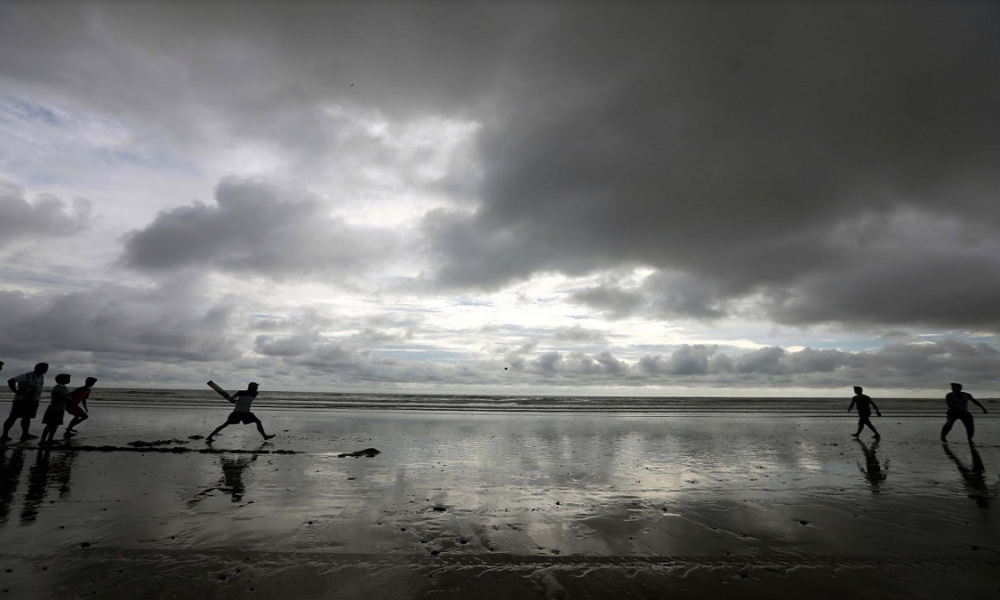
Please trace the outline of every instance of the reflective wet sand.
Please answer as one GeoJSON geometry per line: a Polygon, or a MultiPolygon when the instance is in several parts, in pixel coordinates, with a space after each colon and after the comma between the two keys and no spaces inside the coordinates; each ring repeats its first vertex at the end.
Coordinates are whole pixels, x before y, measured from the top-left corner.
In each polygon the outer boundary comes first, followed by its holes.
{"type": "Polygon", "coordinates": [[[1000,526],[997,499],[1000,489],[1000,428],[992,418],[977,419],[979,445],[970,448],[959,428],[945,447],[938,440],[939,418],[880,418],[881,441],[851,439],[857,418],[699,415],[662,417],[601,415],[457,414],[379,411],[349,412],[269,409],[258,413],[277,438],[265,445],[252,426],[228,427],[211,447],[191,435],[205,435],[226,416],[218,410],[117,407],[96,414],[65,447],[42,451],[29,444],[8,446],[0,452],[0,586],[9,597],[192,598],[524,598],[708,597],[877,597],[881,598],[994,597],[1000,590],[1000,526]],[[373,458],[338,458],[339,453],[378,448],[373,458]]]}

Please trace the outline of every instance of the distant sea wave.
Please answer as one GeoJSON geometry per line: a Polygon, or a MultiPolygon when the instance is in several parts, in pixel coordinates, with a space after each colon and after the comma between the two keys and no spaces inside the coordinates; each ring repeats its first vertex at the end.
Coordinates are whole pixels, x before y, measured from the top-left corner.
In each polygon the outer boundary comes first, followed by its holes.
{"type": "MultiPolygon", "coordinates": [[[[551,413],[696,416],[710,414],[807,416],[845,414],[851,398],[686,397],[623,397],[466,395],[426,395],[286,392],[265,392],[254,402],[254,409],[335,410],[360,411],[368,410],[472,413],[551,413]]],[[[226,401],[210,390],[105,389],[95,389],[92,402],[143,406],[228,408],[226,401]]],[[[943,415],[945,408],[943,399],[912,399],[875,398],[876,403],[887,417],[943,415]]]]}

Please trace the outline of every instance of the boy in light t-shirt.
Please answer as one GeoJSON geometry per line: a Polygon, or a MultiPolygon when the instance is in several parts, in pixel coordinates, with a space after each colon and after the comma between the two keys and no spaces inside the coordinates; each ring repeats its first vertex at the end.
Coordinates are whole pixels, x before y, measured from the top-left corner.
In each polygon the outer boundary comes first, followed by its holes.
{"type": "Polygon", "coordinates": [[[250,382],[246,390],[243,390],[231,395],[227,395],[227,399],[235,405],[233,412],[228,416],[227,421],[218,427],[206,438],[206,442],[212,442],[215,435],[231,424],[243,423],[244,424],[255,423],[258,430],[264,439],[268,440],[274,437],[274,433],[270,435],[266,434],[261,422],[250,409],[253,400],[257,397],[259,385],[255,382],[250,382]]]}

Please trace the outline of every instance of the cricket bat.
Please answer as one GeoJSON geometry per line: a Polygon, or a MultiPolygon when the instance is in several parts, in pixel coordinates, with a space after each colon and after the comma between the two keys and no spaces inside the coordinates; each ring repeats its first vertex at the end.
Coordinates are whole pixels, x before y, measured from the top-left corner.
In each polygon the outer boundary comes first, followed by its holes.
{"type": "Polygon", "coordinates": [[[228,393],[222,388],[213,381],[209,380],[206,384],[221,395],[228,400],[230,399],[230,394],[228,393]]]}

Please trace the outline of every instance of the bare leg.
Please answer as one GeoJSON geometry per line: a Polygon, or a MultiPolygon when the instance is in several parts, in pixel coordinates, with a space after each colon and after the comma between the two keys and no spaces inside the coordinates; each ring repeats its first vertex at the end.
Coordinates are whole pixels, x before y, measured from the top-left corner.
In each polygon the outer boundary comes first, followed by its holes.
{"type": "Polygon", "coordinates": [[[9,440],[10,438],[8,434],[14,423],[16,419],[12,414],[4,421],[3,428],[2,440],[5,441],[9,440]]]}
{"type": "Polygon", "coordinates": [[[966,414],[961,416],[961,420],[965,426],[968,440],[971,442],[974,436],[975,431],[974,420],[971,414],[966,414]]]}
{"type": "Polygon", "coordinates": [[[53,440],[54,436],[57,426],[51,425],[47,425],[44,429],[40,440],[38,445],[45,445],[51,443],[53,440]]]}
{"type": "Polygon", "coordinates": [[[22,428],[22,432],[21,441],[29,440],[30,439],[34,439],[38,437],[29,433],[30,418],[22,418],[21,421],[22,428]]]}
{"type": "Polygon", "coordinates": [[[946,441],[946,436],[950,431],[955,421],[958,417],[949,411],[946,417],[946,422],[942,428],[941,433],[941,441],[946,441]]]}
{"type": "Polygon", "coordinates": [[[206,441],[211,441],[215,435],[228,426],[228,421],[217,427],[208,437],[207,435],[206,441]]]}
{"type": "Polygon", "coordinates": [[[85,415],[75,416],[73,418],[65,430],[64,435],[71,435],[76,432],[72,431],[76,426],[89,418],[89,415],[83,414],[85,415]]]}
{"type": "Polygon", "coordinates": [[[271,438],[275,437],[274,434],[270,435],[266,434],[261,421],[258,419],[256,422],[257,429],[265,440],[271,439],[271,438]]]}

